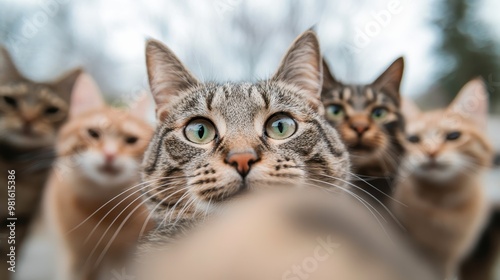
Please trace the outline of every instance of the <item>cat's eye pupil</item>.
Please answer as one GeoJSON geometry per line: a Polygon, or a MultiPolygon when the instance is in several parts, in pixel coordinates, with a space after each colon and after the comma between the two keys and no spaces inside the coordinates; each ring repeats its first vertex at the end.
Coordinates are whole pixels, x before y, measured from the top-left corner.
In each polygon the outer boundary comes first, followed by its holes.
{"type": "Polygon", "coordinates": [[[99,138],[99,134],[96,130],[92,129],[88,129],[88,133],[92,138],[97,139],[99,138]]]}
{"type": "Polygon", "coordinates": [[[279,114],[272,117],[267,121],[265,129],[265,134],[271,138],[280,140],[285,139],[293,135],[296,130],[296,124],[294,120],[288,116],[283,114],[279,114]]]}
{"type": "Polygon", "coordinates": [[[4,101],[8,104],[14,108],[17,108],[17,103],[16,99],[13,98],[9,96],[4,96],[4,101]]]}
{"type": "Polygon", "coordinates": [[[205,134],[205,130],[204,126],[200,124],[198,127],[198,137],[201,139],[205,138],[203,137],[205,134]]]}
{"type": "Polygon", "coordinates": [[[342,106],[340,105],[335,105],[335,104],[327,107],[327,113],[326,115],[328,119],[336,121],[341,120],[344,116],[344,111],[342,106]]]}
{"type": "Polygon", "coordinates": [[[59,108],[55,107],[48,107],[45,111],[46,114],[54,114],[58,112],[59,112],[59,108]]]}
{"type": "Polygon", "coordinates": [[[446,140],[448,140],[452,141],[457,139],[460,138],[461,134],[461,132],[457,131],[453,131],[455,132],[448,133],[446,136],[446,140]]]}
{"type": "Polygon", "coordinates": [[[125,143],[132,144],[133,144],[137,142],[138,140],[138,138],[133,136],[129,137],[127,137],[125,141],[127,142],[125,143]]]}
{"type": "Polygon", "coordinates": [[[412,143],[416,143],[420,142],[420,137],[416,135],[412,135],[408,137],[408,141],[412,143]]]}
{"type": "Polygon", "coordinates": [[[372,117],[375,119],[380,119],[384,118],[387,114],[387,109],[380,107],[379,108],[375,108],[372,113],[372,117]]]}
{"type": "Polygon", "coordinates": [[[283,133],[284,129],[283,123],[282,122],[278,122],[277,127],[279,132],[282,133],[283,133]]]}
{"type": "Polygon", "coordinates": [[[216,135],[216,130],[213,124],[207,119],[200,118],[192,121],[185,127],[184,132],[186,138],[190,141],[197,144],[205,144],[210,142],[215,139],[216,135]]]}

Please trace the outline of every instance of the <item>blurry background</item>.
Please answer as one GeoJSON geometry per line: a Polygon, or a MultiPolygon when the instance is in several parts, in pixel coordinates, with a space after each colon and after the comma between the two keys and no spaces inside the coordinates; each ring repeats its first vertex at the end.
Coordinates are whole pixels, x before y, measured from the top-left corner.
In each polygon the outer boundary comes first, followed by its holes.
{"type": "MultiPolygon", "coordinates": [[[[148,88],[144,59],[144,43],[147,38],[156,38],[166,43],[201,80],[254,80],[267,77],[273,73],[286,49],[298,34],[313,26],[319,34],[324,54],[337,78],[346,82],[372,82],[397,56],[405,55],[406,69],[402,90],[404,94],[416,99],[424,109],[447,104],[466,81],[479,75],[484,77],[490,92],[492,113],[500,114],[500,0],[297,0],[202,0],[195,1],[141,0],[0,0],[0,43],[8,48],[20,69],[26,76],[35,80],[52,79],[74,66],[82,66],[95,77],[109,100],[124,100],[148,88]]],[[[490,135],[497,149],[500,150],[500,118],[492,114],[489,126],[490,135]]],[[[500,199],[499,173],[491,172],[489,182],[491,195],[500,199]]],[[[45,257],[40,251],[33,259],[45,257]]],[[[42,279],[39,273],[34,279],[42,279]]],[[[31,279],[26,275],[19,279],[31,279]]]]}

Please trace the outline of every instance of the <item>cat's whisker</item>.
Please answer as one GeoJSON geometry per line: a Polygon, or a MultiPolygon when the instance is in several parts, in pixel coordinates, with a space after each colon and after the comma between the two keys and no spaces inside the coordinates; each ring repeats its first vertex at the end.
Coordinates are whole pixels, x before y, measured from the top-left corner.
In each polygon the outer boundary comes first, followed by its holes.
{"type": "MultiPolygon", "coordinates": [[[[124,208],[120,213],[119,215],[117,215],[111,224],[105,232],[101,238],[102,239],[116,219],[119,217],[122,212],[126,210],[129,206],[139,199],[140,199],[145,196],[150,192],[169,185],[177,182],[168,182],[155,187],[143,193],[136,198],[126,206],[124,208]]],[[[85,244],[89,240],[95,231],[108,215],[122,203],[127,199],[125,198],[118,204],[117,204],[108,211],[94,227],[92,231],[90,232],[84,242],[85,244]]],[[[148,187],[152,185],[152,183],[151,183],[141,189],[147,188],[148,187]]],[[[174,186],[171,187],[167,188],[166,187],[165,191],[174,188],[174,186]]],[[[127,198],[131,196],[132,194],[127,197],[127,198]]]]}
{"type": "Polygon", "coordinates": [[[315,179],[309,178],[308,180],[314,181],[320,183],[326,184],[332,186],[333,186],[342,190],[343,189],[347,192],[358,198],[362,201],[368,206],[376,212],[383,220],[383,221],[387,223],[387,221],[383,215],[372,205],[367,201],[358,195],[351,191],[347,189],[333,183],[315,179]]]}
{"type": "MultiPolygon", "coordinates": [[[[379,203],[383,208],[391,217],[398,225],[400,227],[404,229],[403,225],[402,225],[392,212],[387,206],[374,196],[370,193],[362,188],[342,179],[327,175],[321,174],[319,175],[324,176],[330,178],[339,180],[352,186],[368,195],[373,199],[379,203]]],[[[396,200],[390,196],[388,196],[390,199],[406,207],[408,207],[406,205],[396,200]]],[[[384,220],[385,221],[386,221],[384,217],[384,216],[379,213],[384,220]]],[[[316,180],[314,179],[309,179],[312,180],[316,180]]],[[[378,211],[374,209],[374,210],[378,212],[378,211]]]]}
{"type": "MultiPolygon", "coordinates": [[[[168,221],[167,219],[167,215],[165,215],[160,224],[160,228],[162,226],[164,222],[166,223],[171,221],[172,220],[172,216],[174,212],[174,210],[175,212],[178,204],[187,197],[190,195],[189,191],[186,191],[181,197],[174,205],[171,210],[169,215],[168,216],[168,221]]],[[[188,200],[189,202],[189,199],[188,200]]]]}
{"type": "MultiPolygon", "coordinates": [[[[155,206],[150,212],[148,216],[143,224],[142,228],[140,232],[140,236],[142,236],[144,233],[147,225],[151,219],[154,214],[156,213],[156,209],[171,197],[176,194],[180,192],[189,188],[189,186],[184,186],[186,187],[181,188],[159,201],[155,206]]],[[[149,197],[148,200],[150,199],[149,197]]]]}
{"type": "MultiPolygon", "coordinates": [[[[152,197],[145,199],[141,202],[134,208],[132,209],[121,223],[101,253],[97,260],[95,265],[97,267],[104,257],[107,252],[109,248],[120,231],[131,216],[152,197]]],[[[109,230],[116,221],[127,209],[133,203],[148,193],[146,193],[138,197],[123,209],[115,218],[108,227],[99,240],[93,250],[89,256],[90,259],[97,247],[100,243],[109,230]]],[[[170,188],[163,189],[159,193],[167,192],[170,188]]],[[[150,191],[166,186],[161,184],[160,186],[154,188],[150,191]]]]}
{"type": "MultiPolygon", "coordinates": [[[[381,228],[390,240],[393,241],[387,230],[385,228],[377,216],[372,210],[376,211],[379,216],[383,218],[383,216],[372,206],[366,201],[358,195],[352,192],[347,189],[332,183],[327,182],[323,182],[319,180],[317,181],[324,183],[325,183],[332,186],[337,188],[347,193],[353,197],[361,203],[373,216],[381,228]]],[[[327,192],[331,192],[331,190],[312,184],[308,183],[305,184],[319,188],[319,189],[327,192]]]]}
{"type": "MultiPolygon", "coordinates": [[[[152,183],[165,178],[163,177],[164,178],[159,178],[151,180],[146,181],[127,188],[109,200],[104,204],[101,206],[90,215],[84,220],[72,229],[66,233],[68,234],[79,228],[81,226],[96,214],[107,205],[113,201],[120,196],[133,189],[141,186],[142,185],[147,184],[147,185],[137,190],[130,194],[115,205],[116,206],[109,211],[111,211],[119,205],[124,201],[133,195],[137,193],[151,185],[151,183],[152,183]]],[[[178,177],[172,177],[168,179],[181,178],[181,176],[180,176],[178,177]]]]}

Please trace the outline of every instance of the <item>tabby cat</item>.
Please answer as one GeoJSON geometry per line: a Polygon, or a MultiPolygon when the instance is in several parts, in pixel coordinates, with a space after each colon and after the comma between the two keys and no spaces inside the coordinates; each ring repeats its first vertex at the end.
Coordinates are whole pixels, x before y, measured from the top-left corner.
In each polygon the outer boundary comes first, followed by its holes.
{"type": "Polygon", "coordinates": [[[405,153],[401,143],[404,133],[404,119],[400,110],[400,84],[402,79],[405,60],[401,57],[394,61],[372,84],[356,85],[347,85],[337,81],[331,73],[325,61],[323,61],[324,79],[321,98],[325,108],[325,115],[330,124],[338,130],[349,151],[354,175],[352,179],[354,184],[364,191],[358,190],[363,196],[365,191],[379,200],[385,201],[388,195],[391,195],[391,183],[396,172],[400,158],[405,153]]]}
{"type": "Polygon", "coordinates": [[[53,160],[53,146],[57,132],[67,118],[71,91],[74,83],[81,71],[74,70],[53,82],[35,82],[23,76],[16,68],[6,49],[0,46],[0,181],[3,187],[0,196],[1,205],[0,216],[2,226],[0,230],[0,267],[2,279],[10,279],[10,274],[7,268],[7,249],[14,245],[17,261],[30,224],[37,211],[43,188],[53,160]],[[7,211],[7,198],[15,194],[15,243],[6,244],[10,233],[6,225],[12,222],[6,219],[11,217],[7,211]],[[10,169],[13,184],[9,184],[9,188],[16,191],[8,194],[7,184],[10,169]]]}
{"type": "Polygon", "coordinates": [[[58,158],[49,179],[44,204],[49,221],[62,250],[59,256],[60,279],[98,279],[97,275],[107,275],[107,279],[112,279],[111,269],[115,268],[119,270],[127,260],[123,259],[136,243],[143,227],[147,227],[147,210],[141,203],[140,189],[136,185],[139,180],[139,167],[145,150],[153,133],[153,128],[145,121],[147,105],[147,99],[141,99],[130,112],[105,106],[98,88],[89,76],[83,74],[77,81],[70,111],[70,119],[62,128],[56,144],[58,158]]]}
{"type": "Polygon", "coordinates": [[[404,111],[408,117],[407,132],[408,136],[407,147],[407,155],[402,162],[396,186],[394,198],[405,206],[395,203],[393,208],[416,245],[442,272],[444,276],[450,277],[455,274],[458,265],[474,245],[487,217],[488,210],[482,178],[485,171],[492,161],[492,149],[484,134],[487,117],[487,92],[484,82],[480,79],[475,79],[466,84],[452,103],[445,109],[422,113],[408,106],[404,111]]]}
{"type": "MultiPolygon", "coordinates": [[[[168,48],[157,41],[152,40],[147,43],[146,56],[150,85],[157,105],[156,109],[159,125],[145,156],[143,175],[143,181],[151,186],[145,190],[149,197],[148,201],[160,227],[165,224],[175,232],[179,224],[186,226],[201,216],[234,197],[256,189],[269,187],[322,187],[340,192],[347,187],[349,164],[348,155],[335,130],[325,122],[320,98],[322,79],[321,55],[317,38],[313,31],[307,31],[296,39],[284,57],[277,71],[271,79],[254,83],[203,83],[197,80],[168,48]]],[[[163,235],[157,238],[168,238],[163,235]]]]}

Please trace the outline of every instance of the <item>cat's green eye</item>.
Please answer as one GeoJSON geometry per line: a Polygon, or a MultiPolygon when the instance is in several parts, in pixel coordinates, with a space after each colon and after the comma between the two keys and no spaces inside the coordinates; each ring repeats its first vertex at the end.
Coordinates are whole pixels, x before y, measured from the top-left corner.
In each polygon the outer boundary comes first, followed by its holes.
{"type": "Polygon", "coordinates": [[[216,134],[216,130],[213,124],[209,121],[205,119],[195,119],[188,124],[185,128],[184,132],[187,139],[192,142],[198,144],[205,144],[210,142],[215,139],[216,134]]]}
{"type": "Polygon", "coordinates": [[[327,111],[326,113],[327,119],[334,121],[338,121],[343,119],[345,115],[345,112],[342,106],[340,105],[330,105],[327,107],[327,111]]]}
{"type": "Polygon", "coordinates": [[[388,114],[388,110],[382,107],[378,107],[373,110],[371,116],[374,120],[383,120],[388,114]]]}
{"type": "Polygon", "coordinates": [[[281,113],[270,118],[267,122],[265,126],[265,131],[267,136],[274,139],[280,140],[288,138],[293,135],[297,128],[296,122],[290,117],[281,113]]]}

